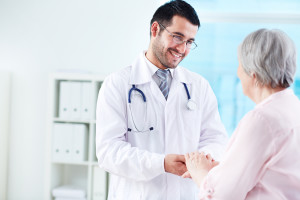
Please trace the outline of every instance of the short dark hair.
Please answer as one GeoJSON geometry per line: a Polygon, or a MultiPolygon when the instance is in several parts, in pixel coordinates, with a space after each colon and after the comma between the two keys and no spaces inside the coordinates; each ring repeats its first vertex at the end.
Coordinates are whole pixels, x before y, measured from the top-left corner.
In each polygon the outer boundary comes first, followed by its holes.
{"type": "Polygon", "coordinates": [[[200,22],[197,14],[193,7],[189,4],[182,0],[171,0],[158,8],[154,14],[151,20],[150,25],[150,29],[154,21],[156,21],[165,26],[165,27],[169,26],[173,17],[173,16],[177,15],[185,18],[194,25],[198,25],[198,29],[200,26],[200,22]]]}

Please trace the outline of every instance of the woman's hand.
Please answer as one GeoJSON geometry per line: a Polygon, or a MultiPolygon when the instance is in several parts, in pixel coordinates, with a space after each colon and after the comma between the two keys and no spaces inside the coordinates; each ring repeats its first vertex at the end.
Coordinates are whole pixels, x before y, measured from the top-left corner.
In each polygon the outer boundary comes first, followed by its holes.
{"type": "Polygon", "coordinates": [[[201,153],[197,152],[193,152],[185,155],[186,165],[188,170],[189,171],[182,175],[182,177],[186,178],[190,177],[196,182],[199,187],[201,183],[204,178],[212,168],[219,164],[219,162],[217,162],[212,158],[210,154],[206,155],[202,152],[201,153]]]}

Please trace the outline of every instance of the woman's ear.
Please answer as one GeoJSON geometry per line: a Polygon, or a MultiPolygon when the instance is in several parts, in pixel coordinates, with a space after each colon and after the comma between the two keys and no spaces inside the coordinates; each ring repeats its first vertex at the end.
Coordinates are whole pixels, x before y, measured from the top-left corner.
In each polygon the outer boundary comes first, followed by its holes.
{"type": "Polygon", "coordinates": [[[257,75],[255,73],[251,73],[251,77],[254,83],[254,84],[256,87],[259,86],[259,81],[258,83],[257,75]]]}

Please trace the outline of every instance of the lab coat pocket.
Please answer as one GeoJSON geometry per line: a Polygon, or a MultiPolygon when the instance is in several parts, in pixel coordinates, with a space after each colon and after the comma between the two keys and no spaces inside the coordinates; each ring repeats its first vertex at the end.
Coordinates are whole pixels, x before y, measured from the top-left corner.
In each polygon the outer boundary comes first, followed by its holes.
{"type": "Polygon", "coordinates": [[[147,150],[152,152],[161,153],[159,147],[163,145],[160,145],[160,140],[159,135],[157,130],[152,130],[150,131],[141,132],[133,131],[129,131],[128,134],[128,142],[134,147],[139,147],[139,149],[142,149],[147,150]]]}
{"type": "Polygon", "coordinates": [[[194,126],[200,123],[200,121],[199,116],[197,111],[193,111],[186,109],[184,110],[183,110],[181,114],[182,120],[184,122],[184,126],[187,127],[191,128],[192,130],[193,126],[194,126]]]}
{"type": "Polygon", "coordinates": [[[128,122],[127,141],[134,147],[138,147],[141,149],[147,150],[153,152],[161,153],[160,145],[162,141],[162,137],[158,134],[157,125],[157,116],[153,106],[149,97],[145,103],[142,96],[137,91],[133,91],[131,95],[131,103],[128,103],[128,122]]]}
{"type": "Polygon", "coordinates": [[[184,135],[185,140],[190,141],[191,144],[194,144],[196,140],[197,141],[198,141],[200,137],[201,120],[201,116],[198,111],[199,110],[189,110],[186,108],[184,109],[183,109],[181,113],[178,113],[178,116],[180,116],[180,120],[183,124],[184,130],[182,130],[182,134],[184,135]]]}
{"type": "Polygon", "coordinates": [[[140,186],[136,185],[137,184],[133,181],[127,179],[121,178],[118,177],[118,178],[114,180],[114,184],[111,184],[110,187],[110,193],[108,199],[109,200],[141,200],[142,192],[141,194],[140,186]]]}

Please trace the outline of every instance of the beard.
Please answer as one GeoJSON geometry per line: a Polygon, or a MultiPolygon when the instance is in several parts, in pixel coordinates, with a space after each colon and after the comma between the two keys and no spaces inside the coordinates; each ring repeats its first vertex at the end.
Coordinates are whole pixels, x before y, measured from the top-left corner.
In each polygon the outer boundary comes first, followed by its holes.
{"type": "Polygon", "coordinates": [[[164,45],[163,47],[163,43],[158,37],[157,40],[153,43],[152,48],[153,53],[156,58],[160,63],[162,65],[166,68],[168,68],[172,69],[176,68],[181,61],[182,61],[185,56],[185,54],[183,54],[179,53],[176,49],[172,48],[169,48],[165,50],[164,45]],[[174,52],[177,54],[181,54],[181,59],[176,61],[169,58],[169,60],[168,61],[168,57],[172,56],[172,52],[174,52]],[[171,55],[168,55],[169,54],[171,55]]]}

